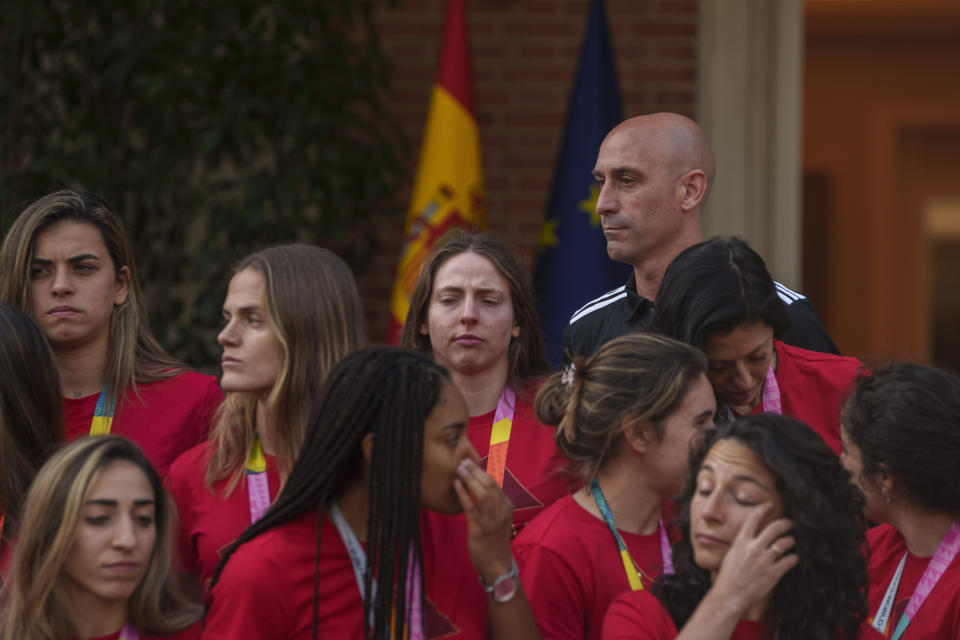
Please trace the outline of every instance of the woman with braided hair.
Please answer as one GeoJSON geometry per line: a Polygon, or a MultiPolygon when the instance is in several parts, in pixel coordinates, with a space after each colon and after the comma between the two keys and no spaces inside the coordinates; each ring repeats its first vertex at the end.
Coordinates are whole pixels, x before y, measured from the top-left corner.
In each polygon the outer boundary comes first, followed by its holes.
{"type": "Polygon", "coordinates": [[[340,638],[413,639],[437,638],[515,640],[539,637],[510,553],[511,510],[509,500],[477,463],[478,459],[465,434],[468,418],[465,401],[443,368],[420,355],[382,347],[360,350],[344,358],[329,374],[310,418],[305,443],[281,493],[266,515],[243,533],[227,550],[212,584],[204,640],[340,638]]]}
{"type": "Polygon", "coordinates": [[[513,542],[536,620],[544,636],[553,639],[599,640],[604,614],[611,601],[623,592],[648,588],[655,577],[670,570],[670,498],[681,490],[686,473],[691,437],[712,425],[716,402],[705,374],[706,363],[702,353],[683,343],[658,335],[631,334],[609,341],[587,360],[575,359],[570,372],[549,377],[537,397],[537,414],[545,424],[557,424],[556,444],[569,459],[584,488],[546,508],[513,542]]]}

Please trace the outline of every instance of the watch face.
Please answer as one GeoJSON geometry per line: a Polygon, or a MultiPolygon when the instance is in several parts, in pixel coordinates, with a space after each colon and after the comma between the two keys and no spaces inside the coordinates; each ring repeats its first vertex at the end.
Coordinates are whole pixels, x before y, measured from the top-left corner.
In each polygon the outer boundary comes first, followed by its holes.
{"type": "Polygon", "coordinates": [[[492,593],[492,597],[495,602],[501,603],[509,601],[517,591],[518,585],[517,579],[513,577],[506,577],[497,583],[492,593]]]}

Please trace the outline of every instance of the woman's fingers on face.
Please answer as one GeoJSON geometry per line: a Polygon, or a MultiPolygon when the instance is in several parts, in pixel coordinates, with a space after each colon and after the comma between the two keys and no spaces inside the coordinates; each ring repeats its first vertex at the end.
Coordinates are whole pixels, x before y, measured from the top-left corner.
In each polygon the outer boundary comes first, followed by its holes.
{"type": "Polygon", "coordinates": [[[454,489],[463,510],[468,519],[475,518],[476,516],[477,508],[470,493],[460,479],[454,479],[454,489]]]}
{"type": "Polygon", "coordinates": [[[793,536],[786,535],[777,538],[767,547],[778,557],[782,556],[794,548],[796,540],[793,536]]]}
{"type": "Polygon", "coordinates": [[[770,547],[775,541],[784,536],[792,530],[793,526],[792,521],[786,518],[780,518],[767,524],[756,537],[759,544],[770,547]]]}
{"type": "Polygon", "coordinates": [[[757,537],[760,523],[772,508],[772,504],[768,504],[759,506],[751,511],[744,520],[737,537],[746,540],[750,540],[757,537]]]}
{"type": "Polygon", "coordinates": [[[460,478],[473,496],[475,500],[479,501],[487,497],[494,488],[496,488],[496,484],[492,477],[483,470],[474,462],[468,458],[464,458],[459,464],[457,470],[460,478]]]}

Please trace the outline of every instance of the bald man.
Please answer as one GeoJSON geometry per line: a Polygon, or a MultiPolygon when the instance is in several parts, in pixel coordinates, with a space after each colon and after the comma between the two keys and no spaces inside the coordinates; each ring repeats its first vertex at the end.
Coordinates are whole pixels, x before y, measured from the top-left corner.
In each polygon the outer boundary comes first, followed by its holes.
{"type": "MultiPolygon", "coordinates": [[[[650,330],[653,319],[653,303],[666,268],[681,251],[702,241],[701,213],[715,175],[713,155],[705,135],[695,122],[679,114],[659,113],[631,118],[621,123],[608,134],[601,145],[593,174],[601,188],[595,209],[600,216],[610,258],[633,266],[633,272],[626,284],[589,302],[573,314],[563,336],[565,359],[570,355],[588,357],[607,341],[629,332],[650,330]]],[[[776,282],[778,293],[789,309],[791,326],[781,339],[792,345],[820,352],[839,353],[807,299],[776,282]]]]}

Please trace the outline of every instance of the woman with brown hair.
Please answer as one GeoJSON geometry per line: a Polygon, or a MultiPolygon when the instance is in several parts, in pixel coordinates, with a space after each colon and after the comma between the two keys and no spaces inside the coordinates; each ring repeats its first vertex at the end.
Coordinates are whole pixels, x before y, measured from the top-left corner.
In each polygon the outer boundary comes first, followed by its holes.
{"type": "Polygon", "coordinates": [[[174,510],[158,476],[136,444],[117,435],[84,439],[65,446],[42,467],[28,493],[0,630],[2,640],[64,640],[72,638],[106,640],[149,640],[162,637],[197,638],[201,610],[183,601],[171,576],[170,534],[174,510]]]}
{"type": "Polygon", "coordinates": [[[221,550],[261,516],[274,499],[297,457],[305,437],[310,406],[330,370],[340,359],[362,344],[365,338],[362,310],[354,279],[347,265],[329,250],[303,244],[274,246],[254,253],[240,261],[234,271],[223,307],[224,327],[217,338],[223,348],[221,385],[228,394],[217,416],[211,440],[188,451],[172,464],[167,484],[179,508],[181,519],[180,553],[184,574],[201,576],[205,586],[220,561],[221,550]]]}
{"type": "Polygon", "coordinates": [[[59,405],[59,385],[56,368],[49,346],[34,322],[19,310],[0,301],[0,371],[4,372],[0,386],[0,580],[7,574],[13,542],[18,527],[21,505],[28,488],[41,465],[63,439],[63,417],[59,405]]]}
{"type": "Polygon", "coordinates": [[[514,252],[499,238],[491,234],[469,234],[458,229],[445,236],[424,263],[417,282],[399,345],[426,355],[449,370],[454,383],[464,395],[471,419],[467,434],[485,468],[513,501],[515,531],[521,530],[541,509],[570,492],[570,481],[560,472],[564,462],[553,442],[553,430],[537,421],[531,402],[542,377],[548,370],[529,275],[522,269],[514,252]]]}
{"type": "Polygon", "coordinates": [[[858,379],[853,394],[847,399],[842,415],[843,463],[866,500],[864,516],[879,525],[867,531],[869,554],[869,614],[861,637],[909,640],[925,638],[960,638],[960,378],[941,370],[911,363],[893,364],[858,379]]]}
{"type": "Polygon", "coordinates": [[[175,456],[205,439],[213,412],[223,397],[213,377],[192,372],[165,352],[152,335],[144,309],[131,246],[119,218],[96,196],[64,190],[47,195],[29,205],[12,224],[0,248],[0,299],[32,316],[52,347],[58,368],[67,439],[109,433],[128,436],[140,445],[162,477],[175,456]]]}
{"type": "Polygon", "coordinates": [[[649,588],[654,578],[671,570],[669,530],[671,515],[669,499],[680,491],[686,476],[691,437],[712,425],[716,404],[706,374],[705,356],[691,347],[666,337],[646,334],[628,334],[604,344],[590,359],[575,358],[569,372],[549,377],[537,397],[537,414],[545,424],[557,424],[556,444],[569,459],[584,488],[552,504],[514,540],[514,549],[536,621],[546,639],[598,640],[607,606],[621,593],[649,588]]]}

